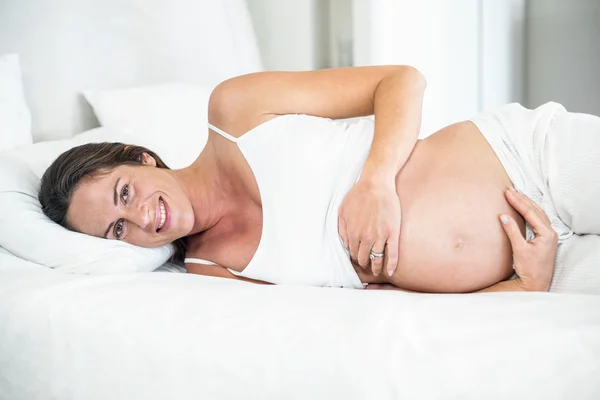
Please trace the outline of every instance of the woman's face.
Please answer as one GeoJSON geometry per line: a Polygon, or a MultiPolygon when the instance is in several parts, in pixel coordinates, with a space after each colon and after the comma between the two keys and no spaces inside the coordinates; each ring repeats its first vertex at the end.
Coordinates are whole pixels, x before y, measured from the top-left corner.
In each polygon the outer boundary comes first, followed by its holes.
{"type": "Polygon", "coordinates": [[[177,180],[170,171],[154,167],[154,159],[148,156],[144,160],[145,166],[119,166],[109,173],[102,174],[82,182],[73,194],[67,216],[68,223],[76,230],[94,236],[120,240],[143,247],[158,247],[172,242],[189,234],[194,224],[193,209],[188,197],[177,180]]]}

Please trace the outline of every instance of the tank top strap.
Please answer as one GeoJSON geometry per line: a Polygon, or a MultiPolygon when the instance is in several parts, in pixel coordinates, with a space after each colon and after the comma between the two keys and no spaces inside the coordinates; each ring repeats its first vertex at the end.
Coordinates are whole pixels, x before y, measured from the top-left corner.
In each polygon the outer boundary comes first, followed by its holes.
{"type": "Polygon", "coordinates": [[[198,258],[185,258],[184,261],[184,263],[190,263],[206,265],[213,265],[213,266],[217,265],[216,263],[206,260],[198,258]]]}
{"type": "MultiPolygon", "coordinates": [[[[210,261],[198,258],[185,258],[183,263],[188,263],[204,265],[217,266],[219,265],[215,263],[210,261]]],[[[243,276],[240,272],[227,268],[231,273],[237,276],[243,276]]]]}
{"type": "Polygon", "coordinates": [[[225,138],[237,144],[238,138],[235,137],[218,128],[213,125],[209,123],[208,122],[208,127],[212,130],[220,135],[225,138]]]}

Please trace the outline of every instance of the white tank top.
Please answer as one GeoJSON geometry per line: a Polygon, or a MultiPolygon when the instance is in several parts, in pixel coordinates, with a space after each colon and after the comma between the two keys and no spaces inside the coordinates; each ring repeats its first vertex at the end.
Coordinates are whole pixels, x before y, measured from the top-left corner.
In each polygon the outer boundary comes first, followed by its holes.
{"type": "MultiPolygon", "coordinates": [[[[236,275],[277,284],[286,284],[357,288],[362,289],[363,285],[355,271],[338,232],[338,209],[345,196],[358,179],[370,148],[375,124],[371,119],[363,118],[351,123],[304,115],[282,115],[257,126],[238,139],[211,125],[212,130],[237,144],[255,176],[262,202],[263,217],[262,234],[256,253],[242,273],[231,270],[236,275]]],[[[206,260],[186,258],[185,263],[215,264],[206,260]]]]}

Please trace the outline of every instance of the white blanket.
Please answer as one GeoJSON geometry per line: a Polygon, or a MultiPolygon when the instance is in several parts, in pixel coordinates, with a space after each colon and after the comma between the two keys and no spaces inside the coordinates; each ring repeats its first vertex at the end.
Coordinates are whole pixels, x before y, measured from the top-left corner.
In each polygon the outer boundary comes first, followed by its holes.
{"type": "Polygon", "coordinates": [[[69,399],[85,400],[140,399],[443,399],[600,399],[600,296],[530,293],[459,295],[422,295],[397,292],[285,286],[265,286],[208,277],[161,272],[104,276],[73,276],[36,266],[0,253],[0,400],[69,399]]]}

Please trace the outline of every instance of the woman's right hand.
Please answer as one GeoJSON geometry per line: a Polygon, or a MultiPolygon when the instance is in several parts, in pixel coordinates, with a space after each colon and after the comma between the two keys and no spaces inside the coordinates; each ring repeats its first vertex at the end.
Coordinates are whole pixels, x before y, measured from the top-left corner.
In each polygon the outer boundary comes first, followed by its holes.
{"type": "Polygon", "coordinates": [[[531,225],[535,234],[535,238],[528,241],[524,238],[515,220],[506,215],[500,216],[502,225],[512,245],[514,267],[522,288],[528,291],[548,291],[551,283],[556,255],[558,240],[558,234],[552,227],[550,221],[544,211],[534,202],[523,194],[512,188],[505,192],[505,196],[514,209],[521,214],[529,225],[531,225]]]}

